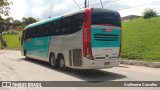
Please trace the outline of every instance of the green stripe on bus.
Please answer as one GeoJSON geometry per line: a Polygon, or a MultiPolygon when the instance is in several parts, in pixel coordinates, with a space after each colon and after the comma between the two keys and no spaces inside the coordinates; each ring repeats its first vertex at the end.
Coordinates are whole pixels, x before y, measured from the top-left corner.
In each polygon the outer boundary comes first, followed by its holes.
{"type": "Polygon", "coordinates": [[[32,55],[33,55],[46,58],[48,57],[49,46],[51,37],[49,36],[47,37],[39,37],[25,40],[24,43],[24,50],[26,50],[27,54],[32,55]]]}
{"type": "Polygon", "coordinates": [[[59,20],[63,17],[55,17],[57,18],[53,18],[42,21],[38,22],[39,23],[32,24],[26,27],[26,28],[30,28],[41,25],[47,23],[58,20],[59,20]]]}

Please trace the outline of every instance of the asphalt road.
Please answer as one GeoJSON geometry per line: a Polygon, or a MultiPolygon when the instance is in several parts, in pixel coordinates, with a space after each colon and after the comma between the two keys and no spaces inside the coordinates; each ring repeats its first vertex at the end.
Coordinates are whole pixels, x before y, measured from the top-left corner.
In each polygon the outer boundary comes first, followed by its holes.
{"type": "MultiPolygon", "coordinates": [[[[7,81],[5,80],[12,81],[160,81],[160,69],[138,66],[124,65],[120,65],[119,67],[109,68],[111,69],[92,70],[73,70],[66,72],[58,70],[52,69],[49,65],[49,63],[44,62],[36,60],[27,60],[22,56],[21,55],[20,51],[4,50],[0,50],[0,81],[7,81]]],[[[110,87],[64,87],[54,87],[52,88],[27,88],[30,90],[40,89],[41,90],[51,89],[51,90],[55,89],[66,90],[66,89],[73,90],[92,90],[90,89],[99,90],[105,90],[109,89],[115,90],[119,90],[121,88],[110,87]]],[[[154,88],[148,87],[150,88],[144,87],[146,88],[138,87],[121,87],[122,90],[123,89],[128,90],[132,89],[148,90],[152,89],[153,90],[160,90],[160,88],[154,88]]],[[[12,88],[0,88],[0,90],[2,89],[2,90],[6,89],[7,90],[14,89],[12,88]]],[[[21,89],[27,90],[24,88],[13,88],[16,90],[18,89],[23,90],[21,89]]]]}

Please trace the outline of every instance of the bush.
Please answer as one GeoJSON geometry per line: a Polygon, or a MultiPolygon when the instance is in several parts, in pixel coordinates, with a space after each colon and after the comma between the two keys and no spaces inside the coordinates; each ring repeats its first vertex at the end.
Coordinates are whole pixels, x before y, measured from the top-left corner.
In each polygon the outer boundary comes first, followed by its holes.
{"type": "Polygon", "coordinates": [[[143,18],[146,19],[153,17],[156,17],[157,16],[157,12],[153,9],[148,8],[144,10],[146,11],[143,12],[143,18]]]}
{"type": "Polygon", "coordinates": [[[12,30],[8,31],[7,31],[2,34],[4,35],[19,35],[20,33],[20,32],[12,30]]]}

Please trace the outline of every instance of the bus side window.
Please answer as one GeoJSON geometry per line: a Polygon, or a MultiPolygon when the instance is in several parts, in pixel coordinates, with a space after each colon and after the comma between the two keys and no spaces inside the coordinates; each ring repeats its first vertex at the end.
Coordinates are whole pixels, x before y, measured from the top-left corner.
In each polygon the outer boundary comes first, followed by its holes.
{"type": "Polygon", "coordinates": [[[72,33],[71,30],[71,17],[66,17],[62,19],[61,26],[61,35],[67,34],[71,34],[72,33]]]}
{"type": "Polygon", "coordinates": [[[31,38],[31,29],[29,28],[27,29],[26,30],[26,35],[25,40],[31,38]]]}
{"type": "Polygon", "coordinates": [[[61,30],[60,29],[60,20],[56,20],[58,21],[54,21],[54,29],[55,29],[53,33],[55,34],[53,35],[60,35],[61,30]]]}
{"type": "Polygon", "coordinates": [[[24,40],[26,40],[28,36],[28,31],[27,30],[29,29],[26,29],[24,34],[25,34],[24,40]]]}
{"type": "Polygon", "coordinates": [[[37,30],[37,37],[41,37],[45,35],[44,34],[43,26],[38,26],[36,32],[37,30]]]}
{"type": "Polygon", "coordinates": [[[83,24],[84,14],[80,13],[81,14],[74,15],[72,18],[72,24],[73,28],[72,26],[73,32],[74,33],[78,31],[82,28],[83,24]]]}
{"type": "Polygon", "coordinates": [[[45,24],[41,26],[41,30],[42,36],[49,36],[49,30],[50,28],[49,27],[50,23],[46,23],[48,24],[45,24]]]}
{"type": "Polygon", "coordinates": [[[52,36],[59,35],[60,33],[60,21],[58,20],[56,21],[50,22],[49,27],[49,35],[52,36]]]}
{"type": "Polygon", "coordinates": [[[37,36],[37,30],[34,29],[36,28],[32,28],[31,32],[32,30],[31,34],[32,32],[32,38],[38,37],[37,36]]]}

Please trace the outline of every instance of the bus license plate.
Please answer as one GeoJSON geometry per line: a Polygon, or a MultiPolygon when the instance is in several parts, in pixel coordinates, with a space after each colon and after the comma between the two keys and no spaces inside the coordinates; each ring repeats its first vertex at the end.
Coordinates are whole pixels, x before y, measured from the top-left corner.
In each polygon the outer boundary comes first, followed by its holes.
{"type": "Polygon", "coordinates": [[[109,65],[111,63],[109,62],[104,62],[104,65],[109,65]]]}

